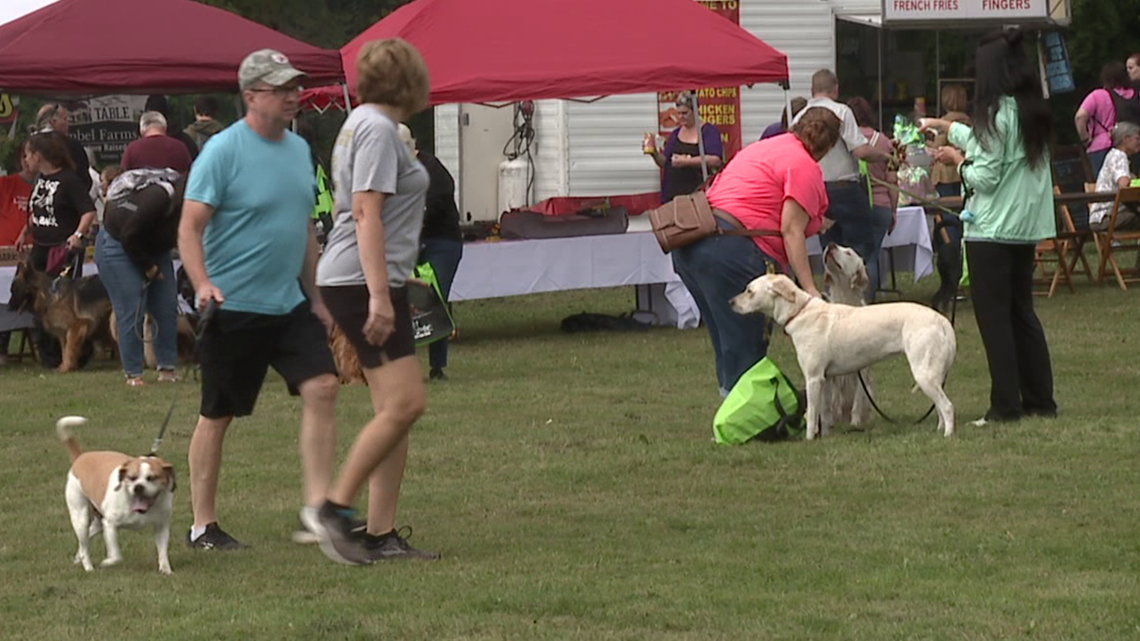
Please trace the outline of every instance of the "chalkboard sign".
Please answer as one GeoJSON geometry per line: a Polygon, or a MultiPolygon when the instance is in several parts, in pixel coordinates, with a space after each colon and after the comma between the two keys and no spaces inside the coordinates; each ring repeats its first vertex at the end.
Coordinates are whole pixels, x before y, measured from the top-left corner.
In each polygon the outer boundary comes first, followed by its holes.
{"type": "MultiPolygon", "coordinates": [[[[1054,185],[1060,188],[1061,193],[1083,193],[1085,189],[1085,183],[1094,182],[1091,166],[1083,146],[1059,146],[1053,149],[1052,162],[1052,174],[1054,185]]],[[[1069,210],[1077,229],[1086,229],[1088,224],[1088,206],[1084,204],[1074,204],[1069,206],[1069,210]]]]}

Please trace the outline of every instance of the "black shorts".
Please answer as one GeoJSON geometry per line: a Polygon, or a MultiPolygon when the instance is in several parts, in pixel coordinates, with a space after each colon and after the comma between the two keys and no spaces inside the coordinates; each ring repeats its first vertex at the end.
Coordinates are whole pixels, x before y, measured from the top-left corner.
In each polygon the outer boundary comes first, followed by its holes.
{"type": "Polygon", "coordinates": [[[368,314],[369,293],[366,285],[320,287],[325,304],[336,323],[354,348],[363,367],[371,369],[404,357],[414,355],[415,347],[411,310],[406,287],[392,288],[390,294],[395,316],[395,326],[392,334],[384,344],[378,346],[368,343],[362,333],[368,314]]]}
{"type": "Polygon", "coordinates": [[[199,344],[202,384],[201,415],[207,418],[221,418],[231,416],[246,416],[252,413],[269,366],[273,367],[285,380],[291,395],[297,395],[299,386],[306,381],[324,374],[336,375],[335,364],[328,346],[327,332],[306,300],[286,315],[269,315],[219,309],[210,321],[199,344]]]}

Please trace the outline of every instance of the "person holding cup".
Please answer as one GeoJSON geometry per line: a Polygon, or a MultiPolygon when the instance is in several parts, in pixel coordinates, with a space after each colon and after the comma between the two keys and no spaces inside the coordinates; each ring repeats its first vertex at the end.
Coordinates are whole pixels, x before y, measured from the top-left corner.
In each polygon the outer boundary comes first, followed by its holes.
{"type": "Polygon", "coordinates": [[[658,149],[655,136],[647,133],[643,141],[643,150],[646,155],[652,156],[657,166],[663,169],[661,177],[661,203],[667,203],[677,196],[693,193],[704,183],[705,177],[702,169],[701,142],[703,142],[704,162],[710,174],[723,165],[724,149],[720,133],[715,125],[705,123],[697,128],[694,96],[688,92],[678,95],[675,105],[679,126],[669,134],[663,149],[658,149]]]}

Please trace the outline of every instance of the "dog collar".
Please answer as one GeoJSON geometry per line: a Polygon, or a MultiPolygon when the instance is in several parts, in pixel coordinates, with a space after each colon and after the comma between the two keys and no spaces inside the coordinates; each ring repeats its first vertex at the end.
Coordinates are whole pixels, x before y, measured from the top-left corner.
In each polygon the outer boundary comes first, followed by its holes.
{"type": "Polygon", "coordinates": [[[785,335],[789,335],[788,334],[786,327],[797,318],[799,314],[805,310],[816,297],[812,296],[807,302],[797,310],[783,323],[783,331],[785,335]]]}

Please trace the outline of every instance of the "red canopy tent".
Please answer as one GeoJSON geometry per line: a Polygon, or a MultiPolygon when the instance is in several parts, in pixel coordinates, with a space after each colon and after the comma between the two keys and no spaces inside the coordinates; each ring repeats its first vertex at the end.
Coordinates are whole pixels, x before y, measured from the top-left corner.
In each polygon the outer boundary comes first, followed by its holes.
{"type": "Polygon", "coordinates": [[[188,0],[60,0],[0,26],[0,88],[11,93],[91,94],[211,91],[236,90],[238,65],[247,54],[262,47],[283,51],[297,68],[309,74],[311,83],[326,84],[338,82],[343,76],[338,52],[314,47],[223,10],[188,0]]]}
{"type": "MultiPolygon", "coordinates": [[[[729,21],[691,0],[416,0],[382,19],[339,50],[349,88],[355,87],[355,59],[363,42],[399,36],[414,45],[424,57],[431,77],[431,104],[505,102],[529,99],[570,98],[785,81],[788,77],[787,57],[729,21]]],[[[342,87],[324,87],[306,92],[306,103],[321,110],[344,100],[342,87]]]]}

